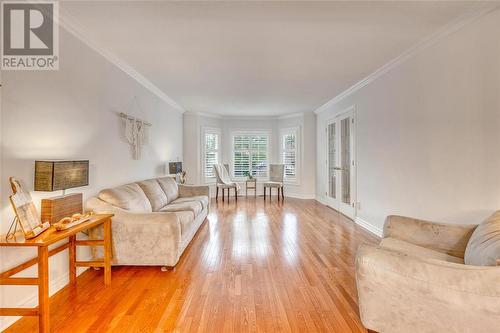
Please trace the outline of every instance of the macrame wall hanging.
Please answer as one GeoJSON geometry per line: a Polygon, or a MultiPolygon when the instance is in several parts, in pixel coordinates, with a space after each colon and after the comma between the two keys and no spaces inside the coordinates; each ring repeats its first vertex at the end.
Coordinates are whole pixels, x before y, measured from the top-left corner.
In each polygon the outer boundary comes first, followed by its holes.
{"type": "MultiPolygon", "coordinates": [[[[142,146],[146,143],[146,131],[148,127],[152,126],[152,124],[143,120],[122,112],[118,115],[124,119],[125,119],[125,136],[127,140],[130,144],[132,148],[132,155],[134,160],[139,160],[141,157],[142,146]]],[[[134,97],[134,103],[138,106],[136,97],[134,97]]]]}

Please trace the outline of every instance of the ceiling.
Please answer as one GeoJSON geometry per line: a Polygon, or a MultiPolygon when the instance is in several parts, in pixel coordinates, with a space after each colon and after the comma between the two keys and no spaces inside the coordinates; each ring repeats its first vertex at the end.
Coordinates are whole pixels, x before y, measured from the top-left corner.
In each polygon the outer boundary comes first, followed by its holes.
{"type": "Polygon", "coordinates": [[[310,1],[298,2],[226,2],[104,1],[69,1],[60,3],[62,13],[78,26],[87,39],[94,41],[128,64],[181,106],[184,110],[222,115],[243,116],[283,115],[314,110],[419,42],[424,40],[455,20],[478,9],[482,3],[474,2],[434,1],[412,2],[405,1],[385,2],[314,2],[310,1]]]}

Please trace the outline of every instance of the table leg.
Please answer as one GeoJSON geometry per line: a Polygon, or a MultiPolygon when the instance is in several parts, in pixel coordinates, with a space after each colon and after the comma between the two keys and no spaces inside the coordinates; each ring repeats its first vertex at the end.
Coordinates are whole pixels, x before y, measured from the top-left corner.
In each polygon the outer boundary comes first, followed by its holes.
{"type": "Polygon", "coordinates": [[[111,227],[111,219],[107,219],[104,223],[104,281],[105,285],[109,285],[111,282],[111,227]]]}
{"type": "Polygon", "coordinates": [[[76,282],[76,268],[75,264],[76,260],[76,235],[74,235],[69,237],[69,276],[70,284],[75,284],[76,282]]]}
{"type": "Polygon", "coordinates": [[[39,333],[45,333],[50,332],[50,325],[49,302],[49,293],[48,286],[49,288],[48,263],[48,247],[44,246],[40,246],[38,249],[38,294],[39,326],[39,333]]]}

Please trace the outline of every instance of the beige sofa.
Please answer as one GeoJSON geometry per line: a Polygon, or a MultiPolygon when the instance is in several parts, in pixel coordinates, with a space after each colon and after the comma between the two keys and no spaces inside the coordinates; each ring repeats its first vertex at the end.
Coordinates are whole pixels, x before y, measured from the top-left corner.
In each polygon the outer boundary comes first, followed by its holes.
{"type": "Polygon", "coordinates": [[[470,239],[477,225],[455,225],[436,223],[397,216],[389,216],[384,227],[384,237],[379,246],[364,245],[359,248],[356,260],[356,277],[358,289],[360,315],[363,323],[367,328],[380,332],[500,332],[500,267],[490,266],[473,266],[464,264],[464,255],[470,239]]]}
{"type": "MultiPolygon", "coordinates": [[[[147,265],[174,266],[207,216],[209,208],[209,186],[178,186],[171,177],[164,178],[152,179],[129,184],[110,189],[102,190],[97,197],[89,199],[86,204],[86,210],[98,213],[115,213],[112,224],[113,258],[113,265],[147,265]]],[[[93,239],[101,237],[102,229],[94,229],[90,235],[93,239]]]]}

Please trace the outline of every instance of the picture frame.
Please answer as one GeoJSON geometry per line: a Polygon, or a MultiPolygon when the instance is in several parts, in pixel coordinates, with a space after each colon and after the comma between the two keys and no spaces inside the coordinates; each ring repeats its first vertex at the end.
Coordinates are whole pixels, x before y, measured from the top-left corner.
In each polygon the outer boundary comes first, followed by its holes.
{"type": "Polygon", "coordinates": [[[35,237],[50,227],[50,222],[42,223],[41,219],[31,197],[31,196],[20,180],[10,176],[9,180],[13,193],[9,198],[11,204],[15,213],[18,222],[23,232],[26,239],[35,237]]]}

